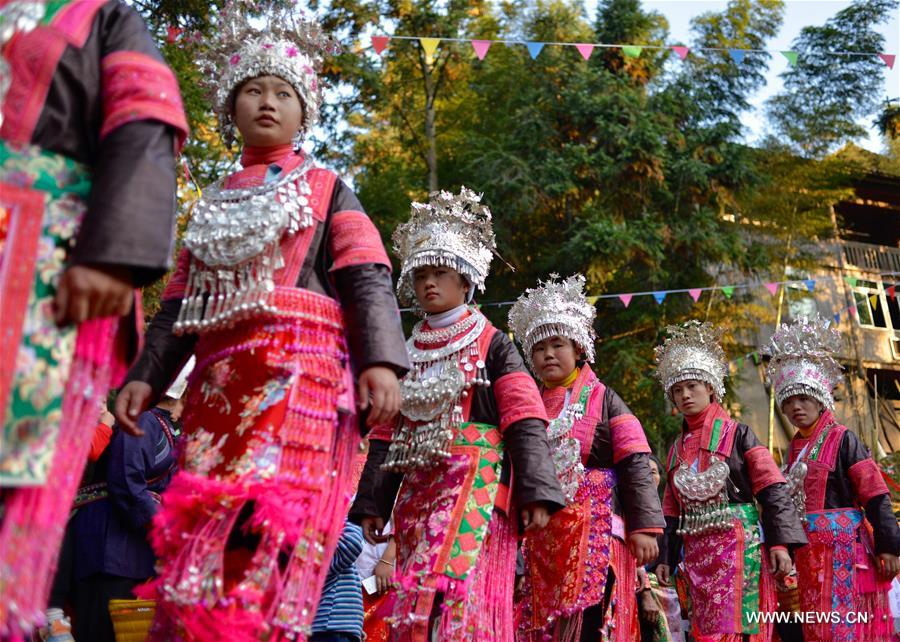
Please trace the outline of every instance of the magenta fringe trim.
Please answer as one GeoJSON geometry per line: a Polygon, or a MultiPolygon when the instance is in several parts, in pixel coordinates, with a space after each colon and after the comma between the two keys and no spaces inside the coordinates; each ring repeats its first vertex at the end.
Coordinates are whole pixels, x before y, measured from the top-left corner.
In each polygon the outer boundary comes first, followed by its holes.
{"type": "Polygon", "coordinates": [[[354,417],[347,417],[337,425],[331,453],[310,453],[310,476],[302,483],[282,479],[225,481],[179,472],[163,495],[163,506],[155,517],[151,542],[161,562],[160,578],[138,589],[139,596],[158,599],[157,616],[150,639],[160,642],[257,642],[262,639],[272,642],[306,640],[349,504],[353,461],[360,440],[354,417]],[[254,512],[245,528],[261,536],[259,544],[240,582],[226,593],[224,585],[226,541],[246,503],[254,501],[254,512]],[[279,554],[289,560],[285,568],[279,566],[279,554]],[[317,464],[323,456],[329,464],[324,469],[317,464]]]}
{"type": "Polygon", "coordinates": [[[59,549],[76,491],[83,472],[91,442],[91,431],[98,419],[98,403],[105,398],[114,365],[112,361],[114,338],[118,319],[110,318],[83,323],[78,329],[75,350],[63,397],[62,418],[50,472],[47,483],[39,487],[5,490],[3,499],[5,510],[0,531],[0,639],[19,642],[27,639],[33,629],[44,623],[44,612],[54,577],[59,549]]]}

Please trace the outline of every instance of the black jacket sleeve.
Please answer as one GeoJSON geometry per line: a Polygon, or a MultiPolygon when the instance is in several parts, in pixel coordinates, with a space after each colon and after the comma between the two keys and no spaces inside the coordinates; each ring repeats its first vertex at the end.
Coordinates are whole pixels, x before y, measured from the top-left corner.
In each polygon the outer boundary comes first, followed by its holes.
{"type": "Polygon", "coordinates": [[[362,473],[355,498],[349,512],[349,519],[355,523],[359,523],[364,517],[378,516],[387,521],[391,514],[403,478],[403,474],[382,471],[380,467],[385,460],[389,449],[389,442],[378,439],[371,439],[369,443],[369,450],[365,466],[362,473]]]}
{"type": "Polygon", "coordinates": [[[188,334],[177,336],[172,333],[172,327],[177,319],[182,299],[169,299],[162,302],[159,312],[154,316],[146,333],[146,338],[143,350],[124,381],[142,381],[149,384],[153,390],[153,399],[151,403],[155,403],[163,394],[180,369],[192,354],[197,341],[196,335],[188,334]]]}

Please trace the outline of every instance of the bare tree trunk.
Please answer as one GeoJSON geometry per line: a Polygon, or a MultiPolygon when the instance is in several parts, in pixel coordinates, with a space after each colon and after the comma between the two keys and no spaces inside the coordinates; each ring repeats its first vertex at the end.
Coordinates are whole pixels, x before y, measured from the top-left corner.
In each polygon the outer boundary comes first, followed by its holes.
{"type": "Polygon", "coordinates": [[[425,90],[425,109],[424,132],[426,151],[426,163],[428,170],[428,180],[429,192],[438,191],[438,171],[436,141],[436,129],[435,124],[436,116],[435,101],[437,90],[437,84],[433,74],[434,68],[423,52],[421,58],[425,90]]]}

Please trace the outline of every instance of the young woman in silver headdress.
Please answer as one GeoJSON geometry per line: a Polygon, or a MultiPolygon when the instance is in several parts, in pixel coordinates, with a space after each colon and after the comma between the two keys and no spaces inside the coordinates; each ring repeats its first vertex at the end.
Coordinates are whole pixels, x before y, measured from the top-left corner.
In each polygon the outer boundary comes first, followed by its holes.
{"type": "Polygon", "coordinates": [[[637,640],[640,636],[635,598],[636,566],[654,561],[658,553],[656,536],[662,534],[665,525],[649,462],[650,449],[641,425],[617,393],[600,381],[592,370],[595,337],[593,327],[596,310],[585,298],[582,274],[560,281],[556,276],[523,294],[509,312],[510,326],[523,348],[527,363],[540,381],[542,399],[551,421],[548,429],[557,474],[566,494],[567,508],[554,515],[546,529],[526,536],[523,545],[525,572],[518,621],[518,641],[542,640],[547,633],[555,640],[637,640]]]}
{"type": "Polygon", "coordinates": [[[415,642],[487,640],[513,642],[513,599],[517,533],[521,525],[527,532],[546,526],[550,513],[562,507],[564,499],[555,475],[546,434],[546,414],[536,387],[509,337],[495,328],[471,302],[475,289],[483,290],[495,245],[490,213],[473,191],[463,188],[460,193],[434,192],[428,204],[412,203],[412,218],[394,231],[394,246],[402,264],[398,289],[402,299],[415,302],[425,315],[407,343],[413,368],[401,382],[402,400],[400,424],[384,426],[370,433],[370,453],[350,516],[361,521],[368,538],[374,541],[391,509],[397,548],[396,585],[387,599],[392,640],[415,642]]]}
{"type": "Polygon", "coordinates": [[[772,636],[772,622],[761,623],[759,613],[776,610],[773,575],[781,578],[793,568],[788,550],[807,543],[800,521],[792,507],[788,486],[768,450],[759,443],[751,428],[732,419],[722,406],[727,359],[719,343],[722,331],[705,322],[690,321],[682,326],[670,326],[665,344],[657,348],[657,375],[666,393],[684,417],[682,432],[670,450],[667,466],[668,478],[663,501],[666,529],[657,572],[660,581],[667,583],[681,553],[691,607],[690,617],[694,638],[701,641],[736,642],[767,642],[772,636]]]}
{"type": "Polygon", "coordinates": [[[225,138],[233,136],[235,126],[243,140],[242,169],[207,189],[193,209],[177,271],[164,291],[161,309],[150,325],[146,347],[117,399],[117,418],[132,431],[135,415],[161,391],[192,351],[198,360],[187,391],[182,466],[165,495],[151,534],[161,573],[145,594],[158,598],[154,640],[272,641],[306,639],[332,554],[343,525],[350,491],[352,460],[360,439],[354,392],[372,423],[391,419],[400,404],[398,378],[409,367],[388,262],[379,234],[353,194],[334,173],[318,167],[297,145],[318,116],[322,90],[317,75],[328,42],[316,24],[277,14],[267,29],[257,32],[239,13],[230,13],[213,45],[215,73],[208,74],[225,138]]]}
{"type": "Polygon", "coordinates": [[[786,475],[810,543],[795,554],[802,612],[839,613],[835,621],[802,624],[805,642],[872,640],[891,640],[893,620],[887,599],[893,577],[899,572],[900,532],[892,509],[889,491],[874,460],[856,435],[835,419],[833,389],[841,381],[841,368],[833,355],[840,347],[840,335],[824,320],[802,318],[789,325],[782,325],[762,352],[772,357],[766,371],[778,405],[797,430],[791,443],[786,475]]]}

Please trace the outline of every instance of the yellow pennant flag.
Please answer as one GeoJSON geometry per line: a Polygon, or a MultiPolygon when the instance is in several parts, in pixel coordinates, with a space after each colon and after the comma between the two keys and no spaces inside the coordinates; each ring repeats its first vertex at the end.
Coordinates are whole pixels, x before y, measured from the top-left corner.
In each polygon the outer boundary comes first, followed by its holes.
{"type": "Polygon", "coordinates": [[[878,306],[878,295],[873,295],[869,297],[869,299],[872,305],[873,310],[877,310],[878,306]]]}
{"type": "Polygon", "coordinates": [[[586,298],[587,302],[591,305],[595,305],[599,299],[599,296],[590,296],[586,298]]]}
{"type": "Polygon", "coordinates": [[[429,62],[432,60],[437,47],[440,42],[441,38],[419,38],[422,47],[425,53],[428,58],[429,62]]]}

